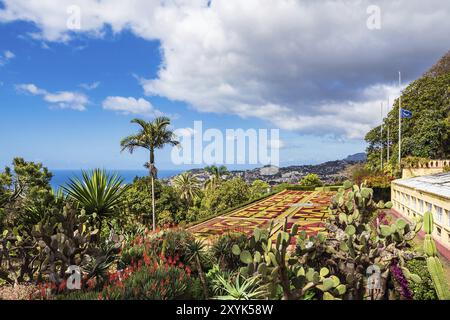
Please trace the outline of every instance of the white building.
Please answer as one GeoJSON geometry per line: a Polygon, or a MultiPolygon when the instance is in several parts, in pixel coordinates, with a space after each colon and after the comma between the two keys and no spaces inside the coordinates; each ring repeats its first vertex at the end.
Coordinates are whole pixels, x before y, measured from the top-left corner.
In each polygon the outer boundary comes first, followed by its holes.
{"type": "Polygon", "coordinates": [[[393,204],[393,209],[398,213],[408,219],[418,216],[422,216],[425,212],[430,211],[433,213],[435,226],[433,233],[434,239],[447,250],[450,252],[450,173],[441,173],[437,174],[410,178],[394,180],[391,185],[391,197],[393,204]]]}

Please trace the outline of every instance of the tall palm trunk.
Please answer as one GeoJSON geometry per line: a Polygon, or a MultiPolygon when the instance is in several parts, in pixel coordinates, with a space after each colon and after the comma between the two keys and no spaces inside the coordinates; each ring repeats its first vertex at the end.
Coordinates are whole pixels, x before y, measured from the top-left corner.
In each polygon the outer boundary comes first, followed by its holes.
{"type": "Polygon", "coordinates": [[[151,180],[151,187],[152,207],[152,219],[153,231],[156,231],[156,224],[155,205],[155,195],[154,184],[154,180],[156,176],[156,170],[154,166],[154,151],[152,148],[150,151],[150,163],[149,168],[151,180]]]}
{"type": "Polygon", "coordinates": [[[195,258],[196,261],[197,269],[199,276],[200,281],[202,285],[204,296],[205,299],[208,299],[208,290],[206,281],[205,277],[201,264],[200,258],[197,254],[195,258]]]}
{"type": "Polygon", "coordinates": [[[152,202],[152,215],[153,227],[153,231],[156,231],[156,225],[155,208],[155,201],[154,184],[154,178],[152,173],[151,178],[151,184],[152,202]]]}

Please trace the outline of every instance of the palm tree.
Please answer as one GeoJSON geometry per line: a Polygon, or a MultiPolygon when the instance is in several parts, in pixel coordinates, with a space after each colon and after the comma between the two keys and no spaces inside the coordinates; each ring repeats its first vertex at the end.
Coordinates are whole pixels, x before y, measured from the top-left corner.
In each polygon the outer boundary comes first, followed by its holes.
{"type": "MultiPolygon", "coordinates": [[[[95,219],[99,222],[101,227],[103,219],[114,214],[116,206],[120,204],[122,196],[125,193],[129,186],[123,184],[123,179],[116,174],[108,175],[104,170],[96,169],[90,172],[82,171],[82,179],[75,178],[71,178],[67,184],[63,189],[66,193],[68,197],[79,203],[85,210],[87,214],[94,215],[95,219]]],[[[61,194],[57,197],[61,197],[61,194]]]]}
{"type": "Polygon", "coordinates": [[[155,166],[155,150],[160,149],[167,145],[177,146],[179,143],[176,139],[176,137],[173,132],[169,129],[170,119],[164,116],[155,118],[152,122],[147,122],[141,119],[134,119],[130,122],[140,125],[140,129],[138,133],[128,136],[121,140],[120,144],[122,149],[121,151],[127,150],[132,154],[136,148],[143,148],[148,150],[150,154],[149,161],[144,165],[149,171],[149,175],[151,179],[152,214],[153,226],[153,230],[156,231],[155,203],[154,180],[157,179],[157,169],[155,166]]]}
{"type": "Polygon", "coordinates": [[[197,178],[188,172],[184,172],[173,179],[173,184],[175,188],[180,194],[180,198],[185,202],[187,206],[190,206],[195,198],[199,196],[200,192],[200,184],[197,178]]]}
{"type": "Polygon", "coordinates": [[[222,180],[222,176],[225,175],[229,174],[229,172],[226,167],[227,166],[222,166],[218,167],[214,165],[210,166],[206,166],[204,170],[209,173],[210,177],[209,178],[206,182],[205,185],[205,189],[209,189],[217,187],[217,186],[220,182],[222,180]]]}

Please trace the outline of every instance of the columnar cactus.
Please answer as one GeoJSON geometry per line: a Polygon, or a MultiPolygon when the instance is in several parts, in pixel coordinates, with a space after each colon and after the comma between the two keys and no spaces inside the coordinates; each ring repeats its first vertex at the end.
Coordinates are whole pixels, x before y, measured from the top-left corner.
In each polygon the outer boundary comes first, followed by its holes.
{"type": "Polygon", "coordinates": [[[424,215],[424,229],[425,235],[423,248],[425,253],[427,256],[427,266],[435,288],[437,295],[440,300],[450,300],[450,292],[445,278],[443,269],[441,261],[439,259],[437,251],[435,242],[432,237],[432,233],[434,225],[432,212],[426,212],[424,215]]]}

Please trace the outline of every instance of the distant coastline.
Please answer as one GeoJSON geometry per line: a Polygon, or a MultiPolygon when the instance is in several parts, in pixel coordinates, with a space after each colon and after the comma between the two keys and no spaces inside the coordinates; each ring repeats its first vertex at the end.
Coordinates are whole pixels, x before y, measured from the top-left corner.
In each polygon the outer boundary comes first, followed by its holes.
{"type": "MultiPolygon", "coordinates": [[[[74,177],[81,178],[81,170],[74,170],[54,169],[50,169],[53,175],[50,183],[52,188],[56,190],[69,181],[69,179],[74,177]]],[[[125,183],[132,183],[135,177],[143,177],[148,175],[148,170],[105,170],[109,173],[117,173],[123,178],[125,183]]],[[[169,178],[178,174],[179,174],[185,170],[159,170],[158,173],[158,178],[169,178]]]]}

